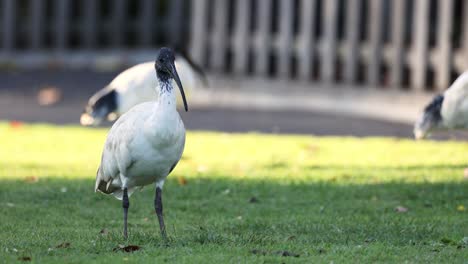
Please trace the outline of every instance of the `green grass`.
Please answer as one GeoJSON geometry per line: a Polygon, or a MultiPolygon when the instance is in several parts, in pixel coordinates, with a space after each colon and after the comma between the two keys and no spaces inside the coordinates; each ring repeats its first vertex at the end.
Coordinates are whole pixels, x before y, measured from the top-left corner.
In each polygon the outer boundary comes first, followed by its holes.
{"type": "Polygon", "coordinates": [[[88,129],[70,126],[24,125],[16,128],[0,122],[0,262],[10,263],[29,256],[32,263],[153,263],[157,262],[196,263],[319,263],[369,262],[468,263],[468,213],[462,206],[468,209],[468,181],[463,178],[463,170],[468,164],[468,144],[461,142],[423,142],[386,138],[319,137],[189,132],[183,160],[169,177],[164,189],[165,218],[171,242],[162,242],[153,208],[153,186],[148,186],[130,198],[128,243],[122,239],[122,210],[120,202],[112,197],[93,192],[95,175],[107,129],[88,129]],[[141,250],[131,253],[112,251],[120,244],[139,245],[141,250]],[[403,213],[394,212],[398,205],[409,209],[403,213]],[[300,257],[281,256],[285,250],[300,257]],[[252,197],[258,199],[256,203],[249,202],[252,197]],[[64,243],[71,243],[64,247],[56,247],[64,243]],[[182,176],[188,183],[181,184],[182,176]]]}

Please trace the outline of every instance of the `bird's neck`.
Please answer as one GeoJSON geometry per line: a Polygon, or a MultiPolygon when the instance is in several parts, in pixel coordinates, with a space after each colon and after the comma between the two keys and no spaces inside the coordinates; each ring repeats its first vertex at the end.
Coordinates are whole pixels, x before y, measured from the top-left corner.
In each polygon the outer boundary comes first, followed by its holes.
{"type": "Polygon", "coordinates": [[[160,112],[176,111],[176,96],[175,91],[172,84],[172,79],[166,79],[158,78],[159,84],[159,99],[157,105],[158,110],[156,111],[160,112]]]}

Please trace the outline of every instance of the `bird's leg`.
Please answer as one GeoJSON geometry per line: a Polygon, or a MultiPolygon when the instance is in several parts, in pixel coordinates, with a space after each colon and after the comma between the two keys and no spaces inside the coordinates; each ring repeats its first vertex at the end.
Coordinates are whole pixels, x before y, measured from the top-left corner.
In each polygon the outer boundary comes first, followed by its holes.
{"type": "Polygon", "coordinates": [[[127,227],[127,223],[128,209],[130,205],[127,190],[127,188],[124,188],[123,193],[122,205],[124,213],[124,238],[126,239],[128,238],[127,227]]]}
{"type": "Polygon", "coordinates": [[[158,186],[156,187],[156,191],[154,203],[156,214],[158,218],[160,227],[161,234],[164,239],[166,239],[167,238],[165,226],[163,216],[162,194],[162,189],[158,186]]]}

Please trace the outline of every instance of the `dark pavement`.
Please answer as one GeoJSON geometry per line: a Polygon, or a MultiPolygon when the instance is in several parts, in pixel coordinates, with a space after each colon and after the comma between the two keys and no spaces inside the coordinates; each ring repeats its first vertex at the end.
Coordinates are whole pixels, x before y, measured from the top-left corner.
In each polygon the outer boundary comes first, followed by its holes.
{"type": "MultiPolygon", "coordinates": [[[[0,72],[0,120],[17,120],[29,122],[43,122],[59,124],[78,124],[81,111],[87,100],[93,93],[107,84],[119,72],[98,72],[83,70],[63,71],[42,70],[26,71],[15,71],[10,70],[0,72]],[[38,104],[37,96],[40,90],[48,87],[56,87],[61,93],[61,100],[51,106],[42,106],[38,104]]],[[[412,137],[412,127],[406,124],[382,121],[365,118],[323,113],[294,111],[264,111],[232,109],[192,109],[187,113],[181,113],[187,128],[193,130],[210,130],[232,132],[247,132],[254,131],[270,133],[283,133],[329,135],[377,136],[412,137]]]]}

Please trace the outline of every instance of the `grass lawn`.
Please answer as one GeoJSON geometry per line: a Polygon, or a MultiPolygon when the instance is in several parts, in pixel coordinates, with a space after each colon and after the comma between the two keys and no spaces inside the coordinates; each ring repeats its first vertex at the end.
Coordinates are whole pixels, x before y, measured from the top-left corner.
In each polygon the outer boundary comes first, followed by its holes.
{"type": "Polygon", "coordinates": [[[0,262],[30,261],[34,263],[153,263],[157,262],[196,263],[256,263],[367,262],[468,263],[468,201],[468,180],[464,180],[464,168],[468,166],[468,144],[461,142],[423,142],[386,138],[321,137],[189,132],[184,157],[166,183],[163,196],[166,223],[170,240],[167,244],[162,241],[153,208],[154,187],[149,186],[130,197],[129,224],[129,241],[122,238],[122,204],[113,197],[94,192],[94,179],[107,129],[89,129],[77,127],[0,123],[0,262]],[[139,245],[140,250],[130,253],[114,250],[118,245],[139,245]]]}

